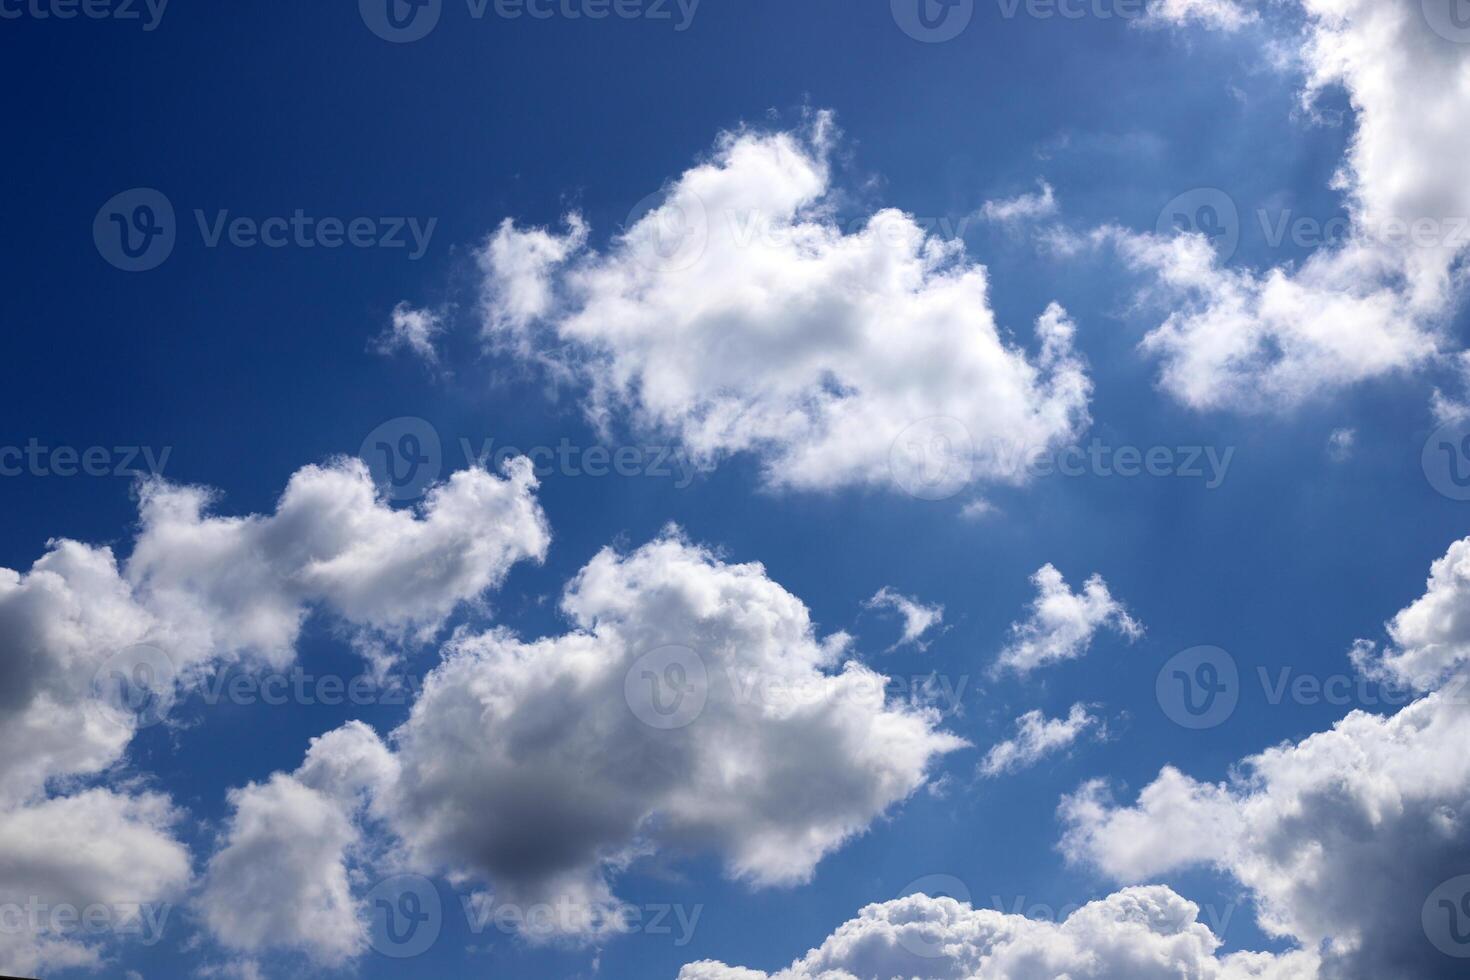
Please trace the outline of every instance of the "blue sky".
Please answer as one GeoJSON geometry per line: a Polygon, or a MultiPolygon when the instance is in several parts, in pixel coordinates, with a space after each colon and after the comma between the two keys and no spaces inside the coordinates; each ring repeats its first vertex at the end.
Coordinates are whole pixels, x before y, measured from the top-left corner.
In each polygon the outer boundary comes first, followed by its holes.
{"type": "MultiPolygon", "coordinates": [[[[0,24],[0,72],[11,94],[4,174],[4,417],[11,447],[148,447],[170,482],[217,488],[216,514],[269,514],[298,469],[358,453],[381,424],[396,443],[405,418],[423,419],[442,444],[442,477],[467,466],[462,446],[676,447],[681,439],[619,403],[603,433],[589,421],[587,376],[554,381],[544,365],[482,337],[480,249],[504,219],[557,232],[568,212],[586,219],[588,262],[613,253],[638,204],[710,155],[720,132],[800,134],[833,113],[827,222],[850,231],[885,207],[953,232],[989,276],[989,302],[1006,345],[1040,357],[1034,321],[1056,301],[1076,324],[1075,351],[1091,384],[1086,419],[1051,443],[1169,449],[1169,458],[1229,459],[1218,478],[1052,474],[1013,485],[981,478],[936,501],[862,478],[809,487],[772,486],[760,452],[727,451],[691,480],[671,475],[591,476],[553,467],[534,492],[551,534],[544,560],[509,561],[499,582],[461,597],[427,641],[390,640],[394,674],[417,682],[435,667],[452,630],[503,627],[528,640],[567,633],[561,591],[606,546],[633,553],[673,523],[728,564],[752,562],[809,609],[818,635],[853,633],[848,656],[903,682],[931,677],[959,694],[937,726],[970,744],[927,760],[924,786],[886,806],[816,864],[808,881],[766,887],[730,878],[719,847],[662,847],[607,875],[619,900],[699,914],[690,930],[538,944],[508,930],[471,931],[459,900],[496,882],[420,867],[446,905],[439,941],[409,960],[368,949],[329,963],[300,948],[223,940],[203,910],[211,860],[239,830],[231,791],[301,767],[309,740],[360,719],[384,739],[408,719],[408,705],[214,704],[197,688],[183,688],[165,724],[142,728],[110,764],[48,782],[41,799],[97,788],[165,794],[179,811],[170,833],[189,855],[188,882],[170,891],[168,926],[156,946],[109,936],[97,943],[103,975],[287,977],[669,976],[702,959],[774,972],[800,958],[868,904],[892,900],[929,875],[958,879],[978,907],[1069,909],[1129,885],[1106,858],[1068,860],[1058,803],[1089,780],[1106,779],[1124,805],[1169,765],[1209,785],[1264,748],[1328,730],[1353,709],[1392,715],[1376,684],[1358,681],[1348,650],[1422,595],[1431,564],[1465,533],[1464,503],[1438,491],[1420,457],[1439,424],[1430,393],[1454,394],[1461,322],[1453,299],[1432,312],[1436,352],[1345,380],[1328,365],[1300,398],[1258,378],[1211,405],[1190,404],[1140,344],[1183,300],[1149,294],[1151,269],[1112,243],[1056,247],[1057,236],[1154,234],[1171,199],[1215,187],[1235,205],[1239,247],[1220,269],[1297,270],[1323,245],[1269,233],[1283,215],[1346,223],[1345,193],[1332,187],[1362,120],[1342,84],[1303,106],[1304,67],[1288,56],[1323,4],[1273,5],[1255,22],[1222,31],[1196,17],[1146,28],[1105,1],[1076,18],[1041,18],[981,0],[961,35],[932,45],[906,35],[886,2],[702,0],[684,29],[677,4],[667,19],[478,18],[451,0],[425,38],[401,45],[378,38],[352,4],[168,5],[152,31],[136,20],[39,18],[32,6],[0,24]],[[1037,593],[1030,576],[1050,563],[1074,590],[1095,573],[1144,631],[1137,639],[1095,623],[1077,656],[1020,675],[991,670],[1037,593]],[[1175,654],[1204,644],[1225,649],[1239,667],[1238,706],[1224,723],[1194,732],[1173,721],[1155,691],[1160,670],[1175,654]],[[136,188],[157,188],[173,208],[176,245],[157,268],[129,273],[111,265],[92,230],[105,201],[136,188]],[[375,241],[402,223],[404,247],[209,246],[197,218],[293,216],[370,220],[375,241]],[[1030,710],[1060,719],[1077,703],[1097,720],[1089,732],[1019,771],[986,779],[978,765],[1030,710]],[[401,302],[441,323],[434,361],[377,344],[401,302]],[[883,587],[945,611],[923,644],[899,645],[899,618],[863,604],[883,587]],[[1271,697],[1260,677],[1353,678],[1346,698],[1271,697]],[[984,218],[983,205],[1037,192],[1050,186],[1058,210],[1009,222],[984,218]]],[[[129,475],[59,476],[29,465],[1,479],[0,567],[25,571],[61,537],[130,554],[139,524],[137,487],[129,475]]],[[[1220,914],[1221,951],[1309,949],[1314,934],[1261,928],[1262,886],[1220,859],[1149,872],[1146,878],[1220,914]]],[[[331,602],[309,603],[292,662],[313,675],[357,676],[368,668],[331,602]]],[[[398,842],[368,825],[348,862],[355,901],[383,876],[398,842]]]]}

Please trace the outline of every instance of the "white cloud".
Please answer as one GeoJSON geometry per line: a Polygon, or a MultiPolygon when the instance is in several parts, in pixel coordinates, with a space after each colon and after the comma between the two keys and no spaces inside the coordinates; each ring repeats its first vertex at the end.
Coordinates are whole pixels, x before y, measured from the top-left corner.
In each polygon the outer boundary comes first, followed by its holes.
{"type": "Polygon", "coordinates": [[[1128,889],[1083,907],[1060,923],[1029,919],[922,894],[868,906],[789,968],[771,975],[708,961],[685,965],[678,980],[873,980],[921,976],[930,980],[1207,980],[1308,980],[1317,976],[1315,958],[1308,954],[1239,953],[1218,957],[1219,940],[1198,918],[1199,908],[1164,887],[1128,889]]]}
{"type": "Polygon", "coordinates": [[[1066,718],[1048,719],[1041,710],[1033,710],[1016,719],[1017,733],[1015,738],[994,745],[981,762],[980,770],[984,775],[993,777],[1031,767],[1046,756],[1069,747],[1086,731],[1098,725],[1099,721],[1086,710],[1086,706],[1080,703],[1072,706],[1066,718]]]}
{"type": "Polygon", "coordinates": [[[898,614],[903,619],[903,632],[901,638],[890,650],[905,645],[912,645],[921,650],[928,648],[923,639],[926,633],[940,625],[943,619],[944,607],[938,604],[926,605],[914,598],[905,596],[885,586],[864,603],[864,607],[871,610],[888,609],[898,614]]]}
{"type": "Polygon", "coordinates": [[[115,939],[139,936],[157,942],[170,917],[172,903],[181,899],[192,875],[188,852],[172,835],[178,815],[166,797],[152,793],[120,793],[94,788],[69,797],[34,803],[28,806],[0,808],[0,903],[7,904],[7,923],[0,930],[0,971],[17,975],[42,975],[72,967],[98,968],[105,960],[105,936],[88,932],[75,921],[67,923],[54,914],[58,906],[104,911],[108,934],[115,939]],[[24,929],[18,930],[13,915],[21,915],[24,929]]]}
{"type": "MultiPolygon", "coordinates": [[[[1327,87],[1345,87],[1356,114],[1349,154],[1336,178],[1352,221],[1347,241],[1319,248],[1298,267],[1281,265],[1261,272],[1223,267],[1201,236],[1183,236],[1172,240],[1118,233],[1125,260],[1155,278],[1152,296],[1172,312],[1146,339],[1143,348],[1163,360],[1163,387],[1186,404],[1199,409],[1271,410],[1285,408],[1349,385],[1422,367],[1442,350],[1447,321],[1457,305],[1464,277],[1463,255],[1470,242],[1470,135],[1457,121],[1470,114],[1470,92],[1461,82],[1470,66],[1470,46],[1451,42],[1431,28],[1432,12],[1419,0],[1302,0],[1308,23],[1297,56],[1306,77],[1304,101],[1309,107],[1327,87]]],[[[1153,11],[1196,9],[1200,3],[1155,5],[1153,11]]]]}
{"type": "Polygon", "coordinates": [[[770,579],[759,564],[732,565],[670,533],[626,556],[606,549],[570,583],[561,606],[575,626],[570,633],[527,643],[503,632],[458,636],[428,680],[408,722],[393,735],[402,772],[387,806],[418,867],[490,882],[499,900],[528,904],[566,899],[589,916],[572,930],[593,933],[611,926],[611,876],[641,854],[713,854],[732,877],[760,887],[807,881],[820,860],[926,784],[932,763],[965,743],[937,729],[937,713],[884,701],[884,678],[855,662],[841,663],[846,636],[818,638],[805,605],[770,579]]]}
{"type": "Polygon", "coordinates": [[[998,508],[989,500],[982,498],[976,498],[965,504],[961,511],[961,515],[965,520],[977,521],[990,516],[998,512],[998,508]]]}
{"type": "MultiPolygon", "coordinates": [[[[112,697],[112,670],[134,679],[134,667],[148,666],[154,676],[139,679],[156,698],[154,714],[165,715],[179,681],[186,687],[219,661],[248,656],[279,665],[290,661],[302,622],[312,608],[324,608],[349,628],[387,639],[428,637],[459,602],[472,600],[501,580],[513,561],[543,556],[549,535],[534,496],[535,480],[524,460],[511,465],[503,479],[478,470],[459,474],[432,492],[418,511],[394,511],[377,498],[364,465],[353,460],[298,471],[271,516],[227,518],[206,515],[211,492],[154,481],[141,489],[139,530],[131,554],[121,567],[112,550],[60,539],[26,573],[0,568],[0,634],[6,646],[0,667],[0,886],[0,902],[24,903],[36,895],[74,904],[163,902],[191,877],[187,852],[170,834],[174,816],[165,797],[135,790],[74,789],[79,778],[104,776],[121,761],[140,724],[158,719],[112,697]]],[[[98,962],[106,946],[87,937],[27,931],[0,942],[0,958],[18,974],[98,962]]]]}
{"type": "Polygon", "coordinates": [[[0,786],[9,798],[35,796],[50,778],[98,773],[119,759],[134,733],[135,719],[113,708],[94,680],[113,654],[137,644],[155,644],[166,658],[162,667],[183,677],[222,659],[249,657],[280,666],[290,662],[301,626],[311,609],[320,605],[353,629],[399,638],[428,638],[455,608],[499,584],[515,561],[542,558],[550,542],[546,521],[534,497],[536,481],[526,460],[512,462],[504,479],[480,470],[463,471],[432,491],[417,511],[395,510],[379,499],[362,462],[344,459],[325,467],[307,466],[292,477],[273,515],[230,518],[208,515],[211,491],[156,481],[142,487],[139,530],[131,556],[121,569],[111,549],[58,540],[27,574],[0,568],[0,633],[15,653],[1,664],[0,731],[11,750],[0,756],[0,786]]]}
{"type": "Polygon", "coordinates": [[[1342,428],[1333,431],[1329,436],[1327,450],[1329,459],[1339,463],[1344,462],[1351,458],[1356,448],[1357,436],[1356,428],[1342,428]]]}
{"type": "Polygon", "coordinates": [[[1203,236],[1182,234],[1171,239],[1117,232],[1113,237],[1129,265],[1154,277],[1145,297],[1173,310],[1167,319],[1145,337],[1140,349],[1162,358],[1162,386],[1181,402],[1195,409],[1281,410],[1336,389],[1422,365],[1436,352],[1437,340],[1423,317],[1410,308],[1409,298],[1397,288],[1397,272],[1388,252],[1360,245],[1315,252],[1296,270],[1276,268],[1261,274],[1247,268],[1226,268],[1203,236]]]}
{"type": "Polygon", "coordinates": [[[289,661],[308,610],[318,604],[357,628],[400,638],[428,639],[456,607],[499,584],[516,561],[543,558],[549,543],[549,529],[534,496],[537,483],[528,460],[511,460],[502,479],[480,469],[463,470],[432,490],[416,510],[393,509],[382,501],[362,461],[342,459],[327,466],[306,466],[292,477],[273,515],[226,519],[206,513],[214,497],[208,490],[157,483],[146,486],[141,507],[142,530],[126,570],[143,603],[171,625],[184,649],[256,656],[276,665],[289,661]]]}
{"type": "Polygon", "coordinates": [[[1228,32],[1237,30],[1260,19],[1258,14],[1235,0],[1152,0],[1147,9],[1146,16],[1137,22],[1144,27],[1197,24],[1207,27],[1228,32]]]}
{"type": "Polygon", "coordinates": [[[118,759],[133,736],[133,720],[94,697],[93,678],[111,652],[141,642],[160,629],[153,616],[135,601],[131,588],[122,578],[111,550],[58,540],[27,574],[0,568],[0,635],[5,638],[6,654],[0,662],[0,739],[8,748],[0,757],[0,799],[25,802],[38,796],[49,778],[100,772],[118,759]]]}
{"type": "Polygon", "coordinates": [[[1011,641],[1002,651],[996,665],[998,670],[1011,669],[1023,675],[1050,663],[1078,658],[1085,654],[1097,632],[1103,628],[1112,629],[1132,642],[1143,634],[1143,628],[1112,595],[1102,576],[1095,574],[1086,581],[1081,592],[1073,593],[1055,566],[1047,564],[1031,577],[1039,593],[1031,604],[1029,619],[1011,625],[1011,641]]]}
{"type": "Polygon", "coordinates": [[[445,329],[442,316],[434,311],[414,308],[406,303],[399,303],[392,312],[389,326],[375,342],[374,347],[379,353],[392,354],[400,350],[406,350],[419,357],[432,366],[437,366],[441,357],[436,342],[445,329]]]}
{"type": "MultiPolygon", "coordinates": [[[[1090,783],[1063,802],[1066,853],[1124,882],[1141,881],[1193,866],[1212,866],[1235,877],[1255,896],[1260,923],[1270,934],[1295,939],[1303,949],[1324,951],[1323,977],[1356,980],[1389,976],[1460,977],[1464,967],[1435,948],[1433,928],[1442,910],[1427,907],[1438,885],[1470,871],[1470,758],[1462,749],[1470,740],[1470,710],[1462,675],[1389,717],[1356,710],[1328,730],[1242,760],[1225,783],[1207,785],[1168,767],[1130,806],[1116,806],[1102,782],[1090,783]]],[[[1467,547],[1462,541],[1436,566],[1428,594],[1406,610],[1389,626],[1397,641],[1422,644],[1423,660],[1404,653],[1389,669],[1422,682],[1461,662],[1453,624],[1466,600],[1456,568],[1467,547]]]]}
{"type": "Polygon", "coordinates": [[[1072,347],[1074,326],[1055,305],[1037,321],[1035,350],[1029,353],[1002,333],[989,306],[987,270],[967,258],[962,242],[929,236],[909,214],[884,209],[850,233],[833,216],[842,192],[834,186],[828,160],[836,139],[830,116],[820,113],[802,133],[742,131],[722,135],[710,157],[671,182],[655,207],[634,221],[601,252],[587,248],[587,226],[574,215],[565,235],[503,223],[483,249],[485,331],[491,343],[551,365],[587,385],[587,413],[601,425],[627,418],[635,427],[677,439],[704,464],[737,453],[757,453],[770,486],[811,489],[853,485],[904,486],[913,467],[949,470],[956,491],[969,482],[1019,479],[994,458],[997,444],[1025,450],[1065,443],[1085,427],[1090,384],[1072,347]],[[895,445],[907,430],[944,425],[912,439],[928,457],[895,462],[895,445]]]}
{"type": "Polygon", "coordinates": [[[368,726],[355,722],[313,740],[303,765],[293,774],[276,773],[264,784],[252,784],[229,793],[232,812],[221,846],[209,863],[199,907],[214,938],[233,951],[252,955],[272,948],[303,952],[318,966],[339,967],[364,950],[367,929],[349,882],[350,861],[361,840],[360,815],[397,776],[396,760],[368,726]]]}
{"type": "Polygon", "coordinates": [[[966,743],[937,729],[938,713],[885,701],[886,679],[855,662],[842,663],[846,634],[818,638],[804,604],[769,579],[760,565],[729,565],[671,531],[630,555],[604,550],[585,567],[567,588],[562,606],[575,628],[563,635],[526,643],[504,631],[456,635],[388,749],[363,725],[351,725],[316,740],[301,769],[231,793],[234,814],[209,869],[202,907],[216,938],[240,955],[281,947],[303,952],[322,965],[341,965],[363,948],[363,918],[349,883],[352,870],[376,854],[396,866],[490,886],[497,904],[551,905],[557,914],[527,924],[528,939],[591,938],[621,930],[622,902],[612,893],[612,878],[639,857],[718,856],[730,876],[760,888],[807,881],[819,861],[928,783],[933,763],[966,743]]]}
{"type": "Polygon", "coordinates": [[[1027,221],[1054,216],[1059,210],[1053,187],[1044,180],[1038,181],[1041,190],[1036,193],[1019,195],[1013,198],[989,201],[984,204],[980,214],[987,220],[1002,223],[1009,223],[1027,221]]]}
{"type": "Polygon", "coordinates": [[[1360,639],[1354,650],[1354,662],[1368,674],[1421,691],[1433,690],[1470,661],[1470,537],[1452,544],[1445,555],[1433,562],[1425,594],[1397,614],[1387,626],[1391,644],[1381,652],[1370,642],[1360,639]]]}

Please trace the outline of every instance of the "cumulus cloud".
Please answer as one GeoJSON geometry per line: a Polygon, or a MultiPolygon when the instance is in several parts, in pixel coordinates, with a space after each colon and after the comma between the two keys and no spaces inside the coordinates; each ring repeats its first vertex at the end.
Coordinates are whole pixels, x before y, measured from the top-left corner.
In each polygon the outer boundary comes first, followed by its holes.
{"type": "Polygon", "coordinates": [[[100,773],[119,758],[134,734],[136,719],[116,705],[98,679],[118,653],[138,644],[155,644],[162,662],[141,664],[163,673],[156,694],[168,698],[167,684],[223,659],[248,658],[280,667],[290,662],[304,619],[314,607],[329,611],[351,629],[399,639],[425,639],[438,629],[454,608],[499,584],[517,560],[543,558],[549,542],[548,527],[534,495],[536,481],[526,460],[513,461],[502,479],[482,470],[463,471],[432,491],[417,510],[394,510],[380,499],[362,462],[343,459],[325,467],[307,466],[292,477],[272,516],[220,517],[207,512],[216,496],[209,490],[154,481],[141,489],[139,529],[130,558],[121,567],[111,549],[61,539],[26,573],[0,568],[0,628],[8,653],[0,662],[0,732],[12,750],[0,758],[0,786],[10,798],[35,796],[49,778],[100,773]]]}
{"type": "Polygon", "coordinates": [[[315,741],[301,769],[231,793],[233,815],[209,868],[202,906],[214,934],[235,953],[252,955],[269,948],[296,949],[324,965],[340,965],[363,948],[363,917],[349,885],[351,868],[370,851],[390,856],[395,866],[492,889],[495,904],[549,907],[555,914],[527,920],[526,937],[590,939],[622,930],[624,906],[611,889],[615,876],[640,857],[717,856],[731,877],[761,888],[808,881],[819,861],[928,783],[933,764],[965,742],[938,729],[939,712],[886,700],[886,678],[845,657],[847,635],[818,636],[805,606],[754,564],[729,564],[671,530],[633,553],[601,552],[570,582],[561,604],[573,631],[528,643],[503,630],[456,634],[388,748],[365,726],[350,725],[315,741]]]}
{"type": "Polygon", "coordinates": [[[889,208],[856,225],[839,224],[834,214],[844,196],[833,180],[829,161],[837,138],[830,116],[819,113],[803,131],[766,133],[744,130],[721,135],[710,157],[673,180],[648,211],[635,219],[601,252],[588,247],[588,227],[573,215],[564,233],[503,223],[479,253],[484,277],[484,329],[491,343],[547,364],[586,386],[588,415],[604,426],[621,420],[679,441],[704,464],[741,452],[758,456],[769,486],[804,489],[905,484],[913,467],[946,470],[958,489],[971,482],[1020,479],[992,450],[1000,443],[1023,452],[1068,441],[1086,425],[1090,383],[1073,348],[1074,326],[1058,306],[1039,317],[1032,351],[1003,334],[990,308],[987,270],[967,257],[963,243],[931,235],[910,215],[889,208]],[[895,462],[895,446],[908,432],[923,458],[895,462]]]}
{"type": "Polygon", "coordinates": [[[254,655],[276,665],[289,661],[307,612],[319,605],[356,628],[401,638],[428,639],[456,607],[499,584],[516,561],[543,558],[551,536],[534,494],[537,482],[527,459],[509,461],[503,479],[479,468],[462,471],[431,491],[415,510],[393,509],[382,500],[364,464],[357,459],[305,467],[291,478],[273,515],[229,519],[208,514],[215,495],[204,489],[156,483],[145,486],[140,510],[143,528],[128,564],[128,577],[146,605],[171,625],[184,650],[254,655]]]}
{"type": "MultiPolygon", "coordinates": [[[[1283,265],[1261,271],[1223,266],[1202,235],[1167,238],[1113,231],[1125,260],[1155,283],[1144,295],[1171,310],[1167,320],[1147,336],[1142,349],[1161,358],[1163,387],[1190,407],[1254,411],[1285,408],[1350,385],[1422,367],[1443,350],[1446,322],[1460,299],[1466,246],[1470,246],[1470,185],[1463,162],[1470,159],[1470,137],[1456,121],[1470,112],[1470,93],[1461,82],[1470,65],[1470,47],[1450,41],[1435,29],[1433,12],[1418,0],[1301,0],[1307,22],[1297,59],[1306,77],[1303,101],[1308,108],[1330,86],[1345,89],[1355,111],[1355,129],[1348,156],[1335,179],[1351,221],[1347,240],[1319,248],[1298,266],[1283,265]]],[[[1154,4],[1153,16],[1179,20],[1221,4],[1192,2],[1154,4]]]]}
{"type": "Polygon", "coordinates": [[[1036,193],[1019,195],[1013,198],[987,201],[980,212],[986,220],[1002,223],[1020,222],[1053,216],[1058,212],[1058,205],[1053,188],[1045,179],[1038,182],[1041,189],[1036,193]]]}
{"type": "Polygon", "coordinates": [[[1048,719],[1041,710],[1033,710],[1016,719],[1017,734],[1015,738],[1003,741],[993,746],[982,761],[980,768],[982,774],[992,777],[1021,770],[1034,765],[1046,756],[1064,750],[1076,741],[1083,733],[1099,724],[1098,719],[1087,711],[1086,706],[1080,703],[1072,706],[1066,718],[1048,719]]]}
{"type": "Polygon", "coordinates": [[[1363,245],[1313,253],[1298,269],[1273,268],[1265,272],[1226,267],[1203,235],[1181,235],[1170,239],[1117,231],[1114,237],[1126,262],[1153,277],[1144,297],[1172,309],[1167,319],[1143,339],[1141,350],[1161,357],[1163,388],[1186,405],[1197,409],[1280,410],[1349,385],[1420,366],[1436,352],[1437,341],[1425,318],[1411,309],[1408,296],[1401,290],[1391,253],[1363,245]]]}
{"type": "Polygon", "coordinates": [[[396,760],[372,730],[360,723],[352,723],[314,740],[301,767],[292,774],[276,773],[264,784],[252,784],[229,793],[232,813],[220,848],[209,863],[199,906],[209,928],[218,941],[235,952],[253,954],[272,948],[302,952],[321,967],[340,967],[364,949],[367,928],[349,882],[349,864],[362,839],[360,820],[379,793],[397,777],[396,760]]]}
{"type": "MultiPolygon", "coordinates": [[[[350,629],[388,639],[427,638],[456,606],[500,583],[513,561],[543,556],[549,538],[528,463],[512,463],[503,478],[478,470],[457,474],[414,511],[394,511],[377,496],[365,466],[355,460],[298,471],[272,515],[228,518],[208,514],[213,493],[154,480],[141,488],[139,528],[130,557],[121,564],[111,549],[59,539],[26,573],[0,568],[0,736],[8,750],[0,756],[0,872],[0,903],[49,894],[78,906],[111,900],[139,903],[161,900],[189,878],[187,854],[171,835],[172,813],[165,798],[141,791],[93,789],[63,797],[81,779],[105,776],[121,761],[140,725],[163,718],[179,684],[185,689],[213,664],[243,658],[280,666],[289,661],[307,613],[321,607],[350,629]],[[28,841],[25,859],[14,856],[21,840],[28,841]]],[[[29,930],[7,936],[3,955],[21,973],[95,961],[97,949],[81,940],[29,930]]]]}
{"type": "Polygon", "coordinates": [[[905,596],[885,586],[863,604],[869,610],[891,610],[900,616],[903,622],[903,632],[901,638],[890,650],[905,645],[912,645],[921,650],[928,648],[922,637],[942,623],[944,607],[938,604],[926,605],[914,598],[905,596]]]}
{"type": "Polygon", "coordinates": [[[1359,640],[1352,653],[1355,662],[1366,674],[1420,691],[1435,689],[1470,662],[1470,537],[1452,544],[1445,555],[1432,564],[1425,594],[1397,614],[1386,626],[1391,643],[1381,651],[1371,641],[1359,640]]]}
{"type": "Polygon", "coordinates": [[[1002,651],[996,665],[997,670],[1012,670],[1023,675],[1054,662],[1079,658],[1085,654],[1097,632],[1105,627],[1132,641],[1143,635],[1143,626],[1129,615],[1122,603],[1115,599],[1101,576],[1096,573],[1086,581],[1081,592],[1072,592],[1059,570],[1048,563],[1031,577],[1038,593],[1031,604],[1029,618],[1011,625],[1011,641],[1002,651]]]}
{"type": "Polygon", "coordinates": [[[1186,980],[1308,980],[1316,977],[1314,956],[1304,953],[1273,954],[1244,952],[1219,957],[1220,940],[1198,918],[1199,908],[1164,887],[1130,888],[1079,909],[1059,924],[974,908],[953,899],[915,895],[867,907],[790,967],[772,974],[707,961],[685,965],[678,980],[890,980],[901,977],[922,977],[940,980],[1186,980]]]}
{"type": "MultiPolygon", "coordinates": [[[[1470,761],[1462,749],[1470,735],[1470,705],[1462,675],[1389,717],[1356,710],[1328,730],[1242,760],[1225,783],[1203,783],[1169,767],[1129,805],[1117,805],[1102,782],[1089,783],[1062,803],[1061,813],[1068,827],[1063,846],[1070,859],[1089,863],[1122,882],[1141,881],[1192,866],[1210,866],[1232,875],[1255,896],[1260,924],[1272,935],[1294,939],[1303,949],[1323,951],[1323,977],[1353,980],[1396,975],[1430,978],[1463,976],[1463,964],[1440,951],[1452,937],[1443,909],[1433,906],[1437,887],[1470,871],[1470,761]]],[[[1424,644],[1387,667],[1398,675],[1425,683],[1459,660],[1452,625],[1464,603],[1455,572],[1464,541],[1435,566],[1428,594],[1405,610],[1389,627],[1404,642],[1424,644]]]]}
{"type": "Polygon", "coordinates": [[[150,792],[118,792],[97,788],[66,797],[33,803],[29,806],[0,808],[0,903],[6,904],[6,921],[0,929],[0,971],[20,976],[45,974],[73,967],[96,969],[105,961],[106,949],[100,938],[55,915],[59,906],[104,916],[109,935],[119,938],[139,937],[156,942],[167,923],[173,903],[182,897],[192,876],[188,850],[175,839],[173,829],[179,815],[166,797],[150,792]]]}
{"type": "Polygon", "coordinates": [[[932,763],[964,743],[937,729],[938,713],[885,702],[885,679],[855,662],[842,662],[846,636],[818,637],[805,606],[755,564],[731,565],[671,532],[627,555],[603,550],[570,583],[561,605],[575,629],[530,643],[500,632],[458,636],[429,678],[408,722],[394,734],[402,774],[391,794],[393,821],[420,866],[489,881],[500,899],[527,904],[562,901],[587,909],[585,931],[607,927],[617,906],[608,879],[640,854],[712,854],[721,859],[729,876],[760,887],[805,882],[821,859],[926,784],[932,763]]]}

